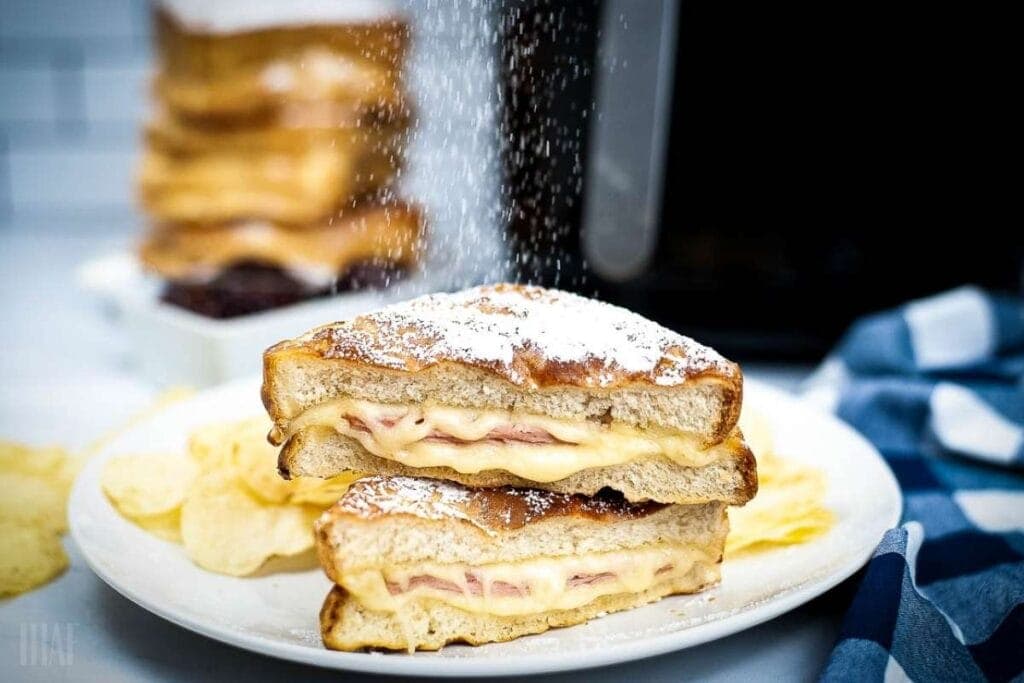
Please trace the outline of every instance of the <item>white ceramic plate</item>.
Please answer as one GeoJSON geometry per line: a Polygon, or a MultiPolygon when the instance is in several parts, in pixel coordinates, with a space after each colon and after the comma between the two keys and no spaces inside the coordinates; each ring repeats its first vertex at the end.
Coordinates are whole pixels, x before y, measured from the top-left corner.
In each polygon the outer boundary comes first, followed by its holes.
{"type": "Polygon", "coordinates": [[[264,654],[325,667],[377,673],[432,676],[507,675],[582,669],[646,657],[697,645],[743,630],[789,611],[843,581],[866,562],[885,530],[897,524],[901,508],[900,492],[889,469],[871,445],[846,425],[779,391],[748,380],[744,400],[769,419],[774,428],[777,450],[786,457],[814,463],[826,472],[829,483],[827,503],[837,516],[837,526],[824,537],[804,545],[725,562],[721,586],[697,596],[680,596],[569,628],[559,629],[507,643],[475,647],[452,645],[437,653],[399,654],[341,653],[324,649],[319,639],[318,611],[330,584],[318,569],[266,574],[253,578],[232,578],[207,572],[190,563],[180,546],[157,539],[120,517],[103,495],[98,483],[104,461],[113,455],[184,449],[187,434],[196,426],[213,421],[245,417],[260,412],[257,381],[247,381],[213,389],[171,407],[125,432],[89,463],[77,481],[69,506],[71,532],[92,569],[116,590],[143,607],[179,625],[215,639],[264,654]]]}

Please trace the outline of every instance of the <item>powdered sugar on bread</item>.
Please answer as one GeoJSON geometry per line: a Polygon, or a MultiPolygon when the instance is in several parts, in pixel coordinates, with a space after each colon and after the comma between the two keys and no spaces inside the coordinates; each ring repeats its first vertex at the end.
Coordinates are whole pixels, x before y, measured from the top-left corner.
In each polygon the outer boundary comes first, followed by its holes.
{"type": "MultiPolygon", "coordinates": [[[[438,480],[409,477],[392,477],[374,476],[361,479],[354,483],[338,503],[338,509],[366,518],[395,514],[409,514],[423,519],[438,520],[451,518],[466,519],[465,509],[470,499],[469,490],[459,485],[438,480]]],[[[329,509],[321,518],[324,523],[332,517],[329,509]]]]}
{"type": "Polygon", "coordinates": [[[372,476],[355,481],[335,507],[324,513],[319,524],[328,526],[337,514],[351,514],[363,519],[372,519],[397,514],[405,514],[428,520],[461,519],[489,532],[517,529],[548,517],[575,516],[601,520],[637,519],[661,510],[665,505],[652,502],[630,503],[620,494],[606,490],[594,496],[585,496],[525,488],[502,487],[488,488],[471,488],[450,481],[404,476],[372,476]]]}
{"type": "Polygon", "coordinates": [[[430,401],[453,407],[509,410],[567,420],[608,420],[642,428],[659,427],[695,435],[705,447],[722,442],[736,425],[742,400],[742,374],[739,367],[708,348],[626,310],[559,291],[508,284],[479,287],[453,294],[431,295],[348,320],[319,327],[295,339],[281,342],[264,352],[263,402],[275,424],[275,443],[290,432],[290,422],[310,408],[341,396],[381,403],[418,404],[430,401]]]}
{"type": "Polygon", "coordinates": [[[347,321],[319,328],[295,341],[315,347],[324,358],[343,358],[391,369],[414,371],[445,361],[488,368],[519,387],[566,383],[603,388],[639,380],[662,386],[677,386],[688,379],[711,374],[734,378],[739,376],[739,368],[711,349],[622,308],[569,293],[530,286],[502,284],[477,287],[457,293],[428,295],[347,321]]]}

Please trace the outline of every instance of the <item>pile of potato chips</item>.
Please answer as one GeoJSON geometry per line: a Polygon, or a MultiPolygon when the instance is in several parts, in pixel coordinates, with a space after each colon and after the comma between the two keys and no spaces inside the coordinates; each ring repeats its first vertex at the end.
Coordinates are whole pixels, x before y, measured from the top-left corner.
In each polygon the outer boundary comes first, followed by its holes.
{"type": "Polygon", "coordinates": [[[82,461],[59,448],[34,448],[0,441],[0,596],[14,595],[42,585],[62,573],[69,563],[60,538],[67,530],[66,504],[71,485],[82,461]]]}
{"type": "MultiPolygon", "coordinates": [[[[301,556],[313,547],[312,521],[326,508],[338,500],[358,474],[325,480],[301,478],[286,482],[276,473],[277,449],[267,443],[268,418],[260,417],[237,422],[208,425],[191,434],[187,454],[170,453],[115,457],[106,463],[101,482],[104,492],[122,515],[156,536],[182,544],[189,557],[204,569],[235,576],[253,574],[271,558],[301,556]]],[[[69,564],[60,539],[67,529],[66,504],[70,487],[86,456],[73,456],[58,448],[33,448],[0,441],[0,597],[32,589],[59,575],[69,564]]],[[[731,556],[802,543],[822,535],[834,525],[834,515],[824,504],[826,485],[824,473],[801,463],[774,455],[770,425],[758,415],[745,411],[740,425],[758,459],[759,493],[747,506],[730,509],[731,530],[725,552],[731,556]]]]}
{"type": "Polygon", "coordinates": [[[726,555],[729,557],[803,543],[823,535],[835,524],[835,516],[824,504],[827,482],[821,471],[800,462],[775,455],[771,427],[763,417],[745,408],[740,423],[745,438],[757,458],[759,489],[756,497],[744,506],[729,508],[730,532],[726,542],[726,555]]]}
{"type": "Polygon", "coordinates": [[[199,566],[212,571],[237,576],[254,573],[270,558],[301,555],[313,547],[312,522],[324,509],[337,501],[357,475],[341,476],[327,480],[304,478],[286,481],[277,474],[277,450],[265,440],[271,424],[265,416],[232,423],[213,424],[195,431],[190,438],[187,454],[151,454],[116,457],[106,462],[101,481],[103,490],[121,514],[143,528],[162,538],[182,543],[188,556],[199,566]]]}

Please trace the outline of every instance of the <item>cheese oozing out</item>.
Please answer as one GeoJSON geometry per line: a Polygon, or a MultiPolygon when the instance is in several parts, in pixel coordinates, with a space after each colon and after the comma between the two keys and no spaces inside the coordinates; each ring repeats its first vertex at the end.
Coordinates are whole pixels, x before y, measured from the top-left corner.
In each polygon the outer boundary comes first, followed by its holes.
{"type": "Polygon", "coordinates": [[[436,600],[467,611],[500,616],[522,615],[579,608],[603,596],[644,591],[686,575],[698,561],[716,568],[718,557],[712,557],[704,550],[691,546],[659,545],[632,550],[561,557],[541,557],[525,561],[475,566],[464,564],[421,563],[343,573],[341,585],[367,608],[378,611],[398,612],[411,601],[436,600]]]}
{"type": "Polygon", "coordinates": [[[350,398],[338,398],[308,409],[291,423],[287,436],[310,427],[327,427],[356,440],[371,454],[413,467],[448,467],[466,475],[489,470],[502,470],[536,482],[553,482],[586,469],[619,465],[650,458],[664,457],[684,466],[703,466],[731,454],[740,435],[735,433],[720,444],[703,450],[697,439],[680,433],[656,428],[642,429],[613,421],[607,424],[594,420],[567,420],[505,410],[460,408],[430,404],[385,404],[350,398]]]}

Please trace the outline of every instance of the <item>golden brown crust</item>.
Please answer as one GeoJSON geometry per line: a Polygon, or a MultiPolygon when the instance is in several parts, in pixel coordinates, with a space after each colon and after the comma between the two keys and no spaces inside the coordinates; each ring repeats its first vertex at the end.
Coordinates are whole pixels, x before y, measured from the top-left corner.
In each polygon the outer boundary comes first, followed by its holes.
{"type": "Polygon", "coordinates": [[[252,261],[296,269],[308,268],[338,274],[356,263],[368,261],[382,261],[408,267],[416,264],[423,224],[421,212],[410,204],[385,204],[346,211],[338,218],[312,225],[296,227],[270,222],[245,222],[214,224],[170,224],[155,227],[141,244],[140,254],[144,263],[154,271],[169,279],[190,279],[208,276],[231,264],[252,261]]]}
{"type": "Polygon", "coordinates": [[[738,418],[742,393],[742,374],[739,367],[709,348],[621,308],[563,292],[524,285],[500,284],[480,287],[453,294],[431,295],[349,320],[319,327],[296,339],[282,342],[265,351],[262,395],[269,414],[279,426],[293,417],[281,402],[286,392],[277,385],[281,367],[289,363],[308,362],[371,366],[382,372],[415,373],[452,364],[484,371],[525,390],[540,392],[565,387],[579,387],[596,395],[634,386],[662,391],[706,382],[718,386],[725,409],[706,439],[714,444],[731,432],[738,418]]]}
{"type": "Polygon", "coordinates": [[[757,464],[755,456],[749,447],[745,447],[745,451],[736,461],[743,483],[736,495],[738,500],[728,502],[733,505],[742,505],[754,498],[759,490],[759,481],[757,471],[757,464]]]}
{"type": "Polygon", "coordinates": [[[405,142],[406,128],[404,122],[380,126],[363,126],[357,121],[310,121],[289,125],[285,122],[259,123],[255,125],[220,125],[198,122],[186,122],[170,114],[161,114],[146,124],[145,139],[148,145],[174,155],[223,154],[238,155],[246,153],[263,154],[270,152],[285,154],[298,154],[316,147],[329,147],[344,150],[370,150],[388,153],[399,159],[405,142]]]}
{"type": "Polygon", "coordinates": [[[336,51],[354,54],[373,62],[398,68],[407,53],[412,30],[405,18],[395,14],[381,17],[375,20],[338,22],[322,21],[306,24],[294,23],[248,28],[236,31],[210,31],[181,22],[172,13],[161,7],[155,12],[156,32],[164,69],[194,77],[207,76],[213,74],[226,75],[277,56],[294,54],[311,44],[323,44],[336,51]]]}
{"type": "Polygon", "coordinates": [[[330,539],[329,528],[326,524],[322,524],[318,522],[314,526],[314,545],[319,564],[323,569],[325,573],[332,582],[337,583],[340,578],[339,570],[334,555],[334,550],[330,539]]]}
{"type": "Polygon", "coordinates": [[[248,219],[254,217],[289,223],[309,223],[331,216],[351,201],[387,186],[396,178],[402,158],[393,147],[374,147],[368,138],[364,143],[348,146],[314,145],[285,153],[270,149],[243,148],[195,154],[180,154],[152,146],[146,148],[140,167],[138,181],[140,199],[148,211],[159,220],[169,222],[216,222],[248,219]]]}
{"type": "MultiPolygon", "coordinates": [[[[723,386],[724,399],[723,404],[724,409],[719,422],[718,429],[713,440],[724,440],[734,429],[738,429],[739,420],[742,408],[743,392],[743,377],[740,371],[736,382],[730,382],[723,386]]],[[[750,451],[744,440],[744,447],[750,455],[750,451]]],[[[736,365],[737,371],[740,366],[736,365]]]]}
{"type": "Polygon", "coordinates": [[[214,119],[269,117],[295,99],[321,100],[326,86],[331,99],[356,103],[366,110],[401,109],[406,99],[401,91],[399,70],[407,50],[409,39],[409,25],[399,17],[389,17],[373,22],[277,26],[232,32],[209,33],[182,24],[166,10],[156,12],[156,34],[161,67],[154,89],[165,103],[182,116],[214,119]],[[347,65],[343,72],[327,71],[333,80],[309,84],[317,96],[304,94],[303,82],[315,74],[313,70],[303,70],[308,58],[323,55],[347,65]],[[275,65],[296,67],[287,71],[285,80],[268,78],[264,70],[275,65]]]}
{"type": "Polygon", "coordinates": [[[337,503],[323,514],[316,524],[317,533],[325,539],[330,527],[349,519],[368,521],[398,514],[429,520],[460,519],[479,528],[500,532],[520,529],[529,524],[556,517],[576,517],[604,523],[643,518],[665,508],[665,504],[652,502],[632,503],[616,492],[604,489],[593,496],[571,495],[536,489],[507,487],[473,488],[444,480],[399,476],[374,476],[356,480],[337,503]]]}

